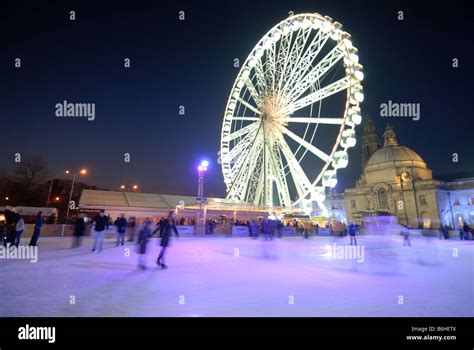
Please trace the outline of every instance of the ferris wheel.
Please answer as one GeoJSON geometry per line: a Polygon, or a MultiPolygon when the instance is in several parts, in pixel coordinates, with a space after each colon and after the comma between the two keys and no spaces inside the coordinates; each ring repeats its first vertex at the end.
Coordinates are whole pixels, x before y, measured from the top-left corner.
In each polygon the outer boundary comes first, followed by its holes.
{"type": "Polygon", "coordinates": [[[293,15],[277,24],[264,35],[253,49],[243,64],[234,83],[226,106],[221,135],[221,162],[228,199],[235,199],[258,205],[308,208],[312,201],[316,201],[324,211],[325,187],[335,187],[337,181],[337,170],[348,166],[348,149],[356,144],[355,127],[361,123],[360,104],[364,98],[361,82],[364,77],[357,50],[352,43],[350,34],[342,30],[342,25],[329,17],[311,13],[293,15]]]}

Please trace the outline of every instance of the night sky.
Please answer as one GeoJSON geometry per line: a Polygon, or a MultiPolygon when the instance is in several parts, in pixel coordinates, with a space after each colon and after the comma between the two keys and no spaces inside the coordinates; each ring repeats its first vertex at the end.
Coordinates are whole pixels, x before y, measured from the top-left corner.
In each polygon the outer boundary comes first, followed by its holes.
{"type": "MultiPolygon", "coordinates": [[[[47,161],[52,175],[61,176],[64,169],[89,168],[90,174],[82,180],[89,184],[116,190],[120,184],[139,184],[143,192],[195,195],[197,185],[196,164],[203,158],[212,162],[206,178],[206,196],[225,196],[225,190],[220,166],[217,161],[224,108],[238,69],[233,66],[234,58],[244,60],[260,38],[274,25],[288,16],[288,12],[317,12],[341,23],[359,49],[360,62],[365,66],[363,116],[372,115],[381,136],[387,121],[394,125],[400,144],[408,146],[421,155],[435,174],[474,173],[474,124],[472,111],[473,91],[471,84],[473,77],[472,19],[467,8],[461,8],[461,2],[451,1],[416,4],[412,1],[254,1],[193,1],[154,2],[128,1],[121,5],[114,2],[101,4],[78,2],[15,2],[15,7],[1,9],[0,113],[2,125],[1,175],[12,173],[15,153],[20,152],[23,158],[40,155],[47,161]],[[54,105],[63,101],[96,103],[96,119],[90,122],[83,118],[56,118],[54,105]],[[415,122],[409,118],[380,118],[380,104],[389,101],[421,104],[421,119],[415,122]],[[122,155],[127,152],[131,154],[131,164],[124,163],[122,155]],[[76,21],[69,21],[69,10],[76,10],[76,21]],[[179,10],[185,10],[186,21],[178,21],[179,10]],[[13,67],[17,56],[23,61],[20,69],[13,67]],[[131,68],[124,68],[124,58],[131,58],[131,68]],[[452,68],[452,58],[459,58],[459,68],[452,68]],[[459,163],[452,163],[452,153],[459,153],[459,163]],[[179,105],[185,105],[185,116],[178,114],[179,105]],[[397,13],[404,10],[404,21],[397,20],[397,13]]],[[[338,191],[353,185],[360,174],[360,147],[350,150],[350,165],[339,173],[338,191]]]]}

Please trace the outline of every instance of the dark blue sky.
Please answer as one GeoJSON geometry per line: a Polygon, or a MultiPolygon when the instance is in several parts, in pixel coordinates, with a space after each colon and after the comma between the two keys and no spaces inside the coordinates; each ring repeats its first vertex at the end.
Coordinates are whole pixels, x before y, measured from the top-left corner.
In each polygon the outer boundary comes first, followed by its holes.
{"type": "MultiPolygon", "coordinates": [[[[421,155],[436,174],[474,172],[472,98],[472,25],[468,11],[456,1],[414,4],[410,1],[254,1],[146,2],[136,1],[121,5],[113,2],[100,4],[62,1],[57,3],[15,2],[15,6],[1,10],[2,54],[0,64],[0,111],[3,141],[0,159],[3,173],[11,172],[16,151],[24,157],[41,155],[46,159],[53,174],[58,175],[66,168],[86,166],[91,171],[85,182],[113,189],[124,183],[139,183],[143,191],[193,195],[196,190],[195,164],[205,157],[212,163],[206,179],[206,196],[223,196],[225,192],[220,166],[216,163],[224,107],[238,70],[232,66],[236,56],[243,62],[257,41],[274,25],[288,15],[288,11],[321,13],[339,21],[352,36],[365,70],[363,115],[371,114],[381,134],[387,121],[394,125],[400,143],[412,148],[421,155]],[[408,118],[384,119],[379,116],[379,105],[388,101],[421,103],[421,119],[415,122],[408,118]],[[96,120],[56,118],[54,105],[63,101],[96,103],[96,120]],[[122,64],[125,57],[131,58],[131,69],[125,69],[122,64]],[[131,164],[125,164],[122,157],[125,152],[131,153],[131,164]],[[22,69],[14,69],[15,57],[22,58],[22,69]],[[454,165],[451,160],[453,152],[459,153],[460,162],[454,165]],[[451,68],[452,57],[459,58],[459,69],[451,68]],[[186,21],[178,21],[178,10],[185,10],[186,21]],[[69,10],[76,10],[76,21],[69,21],[69,10]],[[405,21],[397,21],[398,10],[404,10],[405,21]],[[180,104],[187,108],[184,117],[177,114],[180,104]]],[[[352,185],[360,173],[360,148],[350,150],[350,166],[339,174],[339,190],[352,185]]]]}

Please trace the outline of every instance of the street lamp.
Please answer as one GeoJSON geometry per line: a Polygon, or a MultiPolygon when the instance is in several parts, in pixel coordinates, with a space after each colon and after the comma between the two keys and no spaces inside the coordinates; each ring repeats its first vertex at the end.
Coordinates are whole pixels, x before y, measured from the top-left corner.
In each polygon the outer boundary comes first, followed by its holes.
{"type": "Polygon", "coordinates": [[[404,192],[404,185],[403,187],[404,182],[409,180],[410,179],[410,175],[407,171],[403,171],[400,175],[400,179],[401,191],[403,208],[406,220],[406,224],[409,225],[409,221],[407,212],[406,207],[404,192]]]}
{"type": "Polygon", "coordinates": [[[209,162],[205,160],[203,160],[198,166],[198,192],[197,199],[199,204],[199,208],[197,222],[197,234],[202,234],[204,221],[204,216],[203,205],[205,201],[204,194],[204,175],[208,168],[209,164],[209,162]]]}
{"type": "Polygon", "coordinates": [[[120,188],[121,190],[126,191],[138,190],[139,186],[135,184],[135,185],[130,186],[132,187],[127,187],[127,185],[121,185],[120,188]]]}
{"type": "MultiPolygon", "coordinates": [[[[71,205],[74,186],[75,182],[76,174],[75,172],[73,175],[73,181],[72,179],[70,194],[67,209],[66,218],[67,220],[69,216],[69,212],[71,205]]],[[[87,170],[85,169],[80,169],[79,172],[80,175],[85,175],[87,174],[87,170]]],[[[67,174],[71,173],[70,172],[68,169],[64,172],[67,174]]],[[[75,205],[74,206],[75,208],[75,205]]]]}

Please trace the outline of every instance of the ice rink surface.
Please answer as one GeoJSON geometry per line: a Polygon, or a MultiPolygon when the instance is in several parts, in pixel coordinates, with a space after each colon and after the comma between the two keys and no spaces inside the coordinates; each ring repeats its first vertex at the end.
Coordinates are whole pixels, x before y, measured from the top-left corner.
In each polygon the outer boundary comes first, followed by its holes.
{"type": "Polygon", "coordinates": [[[364,236],[358,238],[359,245],[364,248],[363,259],[333,259],[332,254],[335,243],[337,247],[349,244],[349,237],[312,237],[308,240],[298,237],[277,239],[273,241],[255,240],[244,237],[182,237],[173,241],[167,253],[167,270],[160,270],[155,263],[159,248],[155,239],[150,240],[147,253],[148,269],[144,271],[137,269],[138,258],[135,245],[129,242],[123,247],[115,247],[115,239],[107,239],[104,251],[91,253],[92,239],[85,239],[81,248],[70,249],[71,238],[40,238],[37,264],[22,260],[0,260],[1,271],[0,288],[2,299],[0,303],[0,316],[162,316],[195,317],[220,316],[474,316],[474,241],[442,240],[435,238],[413,238],[411,247],[403,246],[401,237],[394,236],[364,236]]]}

